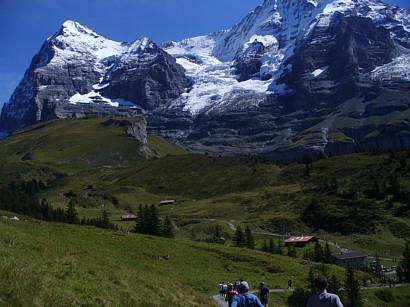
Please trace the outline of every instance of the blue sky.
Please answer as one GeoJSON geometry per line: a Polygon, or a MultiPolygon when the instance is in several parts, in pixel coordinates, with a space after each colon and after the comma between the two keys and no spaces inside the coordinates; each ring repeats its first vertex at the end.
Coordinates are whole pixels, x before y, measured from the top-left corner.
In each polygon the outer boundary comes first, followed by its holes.
{"type": "MultiPolygon", "coordinates": [[[[45,39],[55,33],[65,20],[75,20],[108,38],[118,41],[131,41],[146,35],[158,44],[168,40],[173,40],[177,41],[188,37],[207,34],[211,32],[229,28],[257,6],[264,0],[115,0],[0,0],[0,107],[7,101],[28,67],[32,58],[39,50],[45,39]]],[[[408,0],[390,0],[385,2],[404,7],[409,7],[408,0]]]]}

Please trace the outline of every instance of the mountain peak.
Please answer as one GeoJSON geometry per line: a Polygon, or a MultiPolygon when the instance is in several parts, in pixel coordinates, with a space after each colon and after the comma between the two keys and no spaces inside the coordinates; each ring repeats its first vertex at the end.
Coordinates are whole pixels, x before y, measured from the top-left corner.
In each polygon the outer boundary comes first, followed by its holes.
{"type": "Polygon", "coordinates": [[[77,35],[81,34],[90,35],[94,37],[101,37],[98,34],[85,26],[82,25],[78,22],[70,20],[68,20],[63,23],[60,33],[60,34],[69,35],[77,35]]]}

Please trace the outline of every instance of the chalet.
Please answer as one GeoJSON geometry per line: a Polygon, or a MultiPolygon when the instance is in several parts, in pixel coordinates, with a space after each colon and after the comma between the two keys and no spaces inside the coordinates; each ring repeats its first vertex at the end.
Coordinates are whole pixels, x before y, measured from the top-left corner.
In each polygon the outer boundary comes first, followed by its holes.
{"type": "Polygon", "coordinates": [[[132,215],[127,215],[125,216],[121,216],[121,221],[132,221],[138,219],[138,216],[132,215]]]}
{"type": "Polygon", "coordinates": [[[290,246],[291,245],[299,247],[303,247],[309,244],[310,243],[319,241],[318,240],[318,238],[313,236],[301,236],[299,237],[293,236],[284,241],[284,242],[286,246],[290,246]]]}
{"type": "Polygon", "coordinates": [[[359,252],[352,251],[350,252],[346,252],[336,253],[332,254],[333,259],[334,257],[335,264],[341,266],[345,268],[350,267],[356,269],[361,269],[365,267],[366,267],[366,261],[367,255],[363,254],[359,252]]]}
{"type": "Polygon", "coordinates": [[[165,205],[171,205],[176,203],[176,201],[174,200],[164,200],[160,202],[160,206],[165,205]]]}

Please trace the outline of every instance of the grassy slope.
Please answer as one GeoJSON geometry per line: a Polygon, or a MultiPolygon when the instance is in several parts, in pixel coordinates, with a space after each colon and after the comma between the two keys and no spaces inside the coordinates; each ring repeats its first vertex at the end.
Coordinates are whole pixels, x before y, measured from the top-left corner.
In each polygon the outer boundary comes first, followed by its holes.
{"type": "MultiPolygon", "coordinates": [[[[399,255],[403,245],[403,237],[410,232],[410,223],[408,217],[393,215],[394,210],[403,205],[399,201],[377,200],[365,195],[364,191],[370,187],[375,177],[388,183],[393,175],[397,176],[403,191],[410,191],[409,168],[401,168],[397,159],[389,159],[388,155],[378,155],[356,154],[326,159],[314,162],[308,176],[305,165],[295,163],[281,167],[254,157],[211,157],[203,155],[188,154],[158,138],[149,137],[149,146],[156,156],[148,159],[141,156],[134,139],[126,135],[124,127],[113,125],[107,127],[102,124],[106,119],[94,119],[83,120],[73,119],[54,121],[32,127],[0,142],[0,180],[6,184],[12,180],[42,179],[49,187],[38,195],[47,198],[56,206],[65,206],[70,199],[76,200],[81,215],[92,216],[99,215],[103,207],[109,209],[112,219],[116,220],[123,214],[136,211],[139,204],[157,203],[163,199],[172,198],[178,200],[178,205],[161,207],[161,214],[170,214],[176,221],[179,227],[179,236],[186,237],[197,231],[198,237],[205,237],[211,228],[218,223],[225,228],[225,236],[230,237],[233,233],[225,222],[230,221],[234,224],[248,224],[256,232],[267,232],[317,233],[322,237],[328,237],[350,247],[367,252],[387,251],[394,256],[399,255]],[[376,228],[369,230],[369,234],[361,234],[353,237],[319,231],[309,227],[301,221],[301,215],[313,197],[339,214],[344,215],[356,202],[351,203],[340,195],[351,190],[357,192],[358,198],[366,202],[367,210],[377,214],[376,228]],[[325,193],[317,189],[326,182],[331,182],[335,177],[339,184],[338,191],[325,193]],[[69,198],[63,195],[72,190],[76,196],[69,198]],[[189,223],[194,219],[204,222],[197,224],[189,223]],[[226,221],[202,221],[205,219],[216,219],[226,221]],[[119,200],[116,205],[113,199],[119,200]]],[[[123,228],[133,228],[133,223],[123,224],[123,228]]]]}
{"type": "MultiPolygon", "coordinates": [[[[127,235],[121,232],[111,232],[89,227],[41,222],[31,220],[13,221],[0,219],[0,303],[4,306],[63,306],[74,305],[97,306],[212,306],[213,302],[209,300],[208,296],[217,292],[217,284],[219,280],[235,280],[241,278],[247,279],[254,289],[262,278],[271,287],[286,287],[287,280],[292,276],[296,284],[304,284],[308,269],[307,265],[298,264],[296,260],[282,256],[274,256],[260,252],[182,240],[174,240],[133,234],[127,235]]],[[[331,266],[331,272],[343,274],[341,269],[331,266]]]]}
{"type": "MultiPolygon", "coordinates": [[[[5,306],[71,306],[75,305],[88,306],[216,306],[209,296],[217,293],[216,285],[221,280],[233,280],[245,278],[255,290],[260,280],[264,280],[269,288],[286,288],[288,279],[292,279],[295,286],[306,286],[306,278],[310,266],[300,264],[294,259],[283,256],[273,255],[247,250],[182,240],[175,240],[132,234],[126,235],[122,232],[113,232],[90,227],[41,222],[20,216],[20,222],[0,218],[0,305],[5,306]]],[[[407,287],[392,290],[395,301],[388,306],[407,306],[410,298],[407,287]]],[[[375,290],[366,290],[361,292],[366,302],[365,306],[384,306],[384,302],[375,296],[375,290]]],[[[270,293],[270,301],[276,306],[285,306],[289,292],[270,293]]],[[[334,266],[327,266],[330,274],[335,274],[344,280],[344,270],[334,266]]],[[[14,215],[6,212],[0,212],[1,215],[14,215]]]]}

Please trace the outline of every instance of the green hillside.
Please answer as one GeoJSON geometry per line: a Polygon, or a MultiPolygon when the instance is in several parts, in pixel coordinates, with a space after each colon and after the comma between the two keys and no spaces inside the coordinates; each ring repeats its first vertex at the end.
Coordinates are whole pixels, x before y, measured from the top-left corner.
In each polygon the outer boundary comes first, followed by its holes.
{"type": "Polygon", "coordinates": [[[100,215],[103,209],[108,210],[111,220],[124,229],[132,229],[134,224],[117,222],[122,214],[136,213],[139,204],[156,204],[165,199],[176,199],[177,205],[160,207],[160,213],[170,215],[178,228],[176,237],[206,240],[211,236],[215,226],[220,224],[224,236],[229,240],[233,234],[232,228],[238,225],[249,226],[261,239],[268,238],[268,233],[317,234],[355,249],[374,254],[378,251],[393,257],[399,257],[406,237],[410,236],[409,204],[410,194],[410,151],[400,151],[389,153],[361,153],[324,159],[314,162],[305,157],[298,163],[278,164],[264,158],[252,156],[232,157],[216,157],[187,153],[157,137],[150,137],[148,146],[152,154],[148,156],[140,151],[136,140],[126,134],[126,125],[106,125],[107,119],[90,118],[57,120],[40,124],[21,131],[8,138],[0,141],[0,184],[7,188],[13,181],[16,186],[34,180],[43,183],[42,188],[34,191],[35,197],[45,198],[54,206],[64,208],[70,202],[75,203],[80,216],[95,217],[100,215]]]}
{"type": "MultiPolygon", "coordinates": [[[[272,287],[285,288],[290,276],[294,276],[295,283],[304,285],[309,266],[299,264],[296,260],[287,257],[242,249],[225,247],[220,245],[192,242],[188,240],[177,240],[132,234],[127,235],[123,232],[113,232],[90,227],[34,221],[23,217],[21,221],[13,221],[0,218],[0,302],[2,306],[173,306],[215,306],[209,296],[217,293],[217,285],[220,280],[230,281],[245,278],[254,289],[262,279],[272,287]]],[[[341,269],[332,267],[331,271],[339,274],[343,274],[341,269]]]]}
{"type": "MultiPolygon", "coordinates": [[[[308,156],[289,164],[276,163],[266,158],[253,156],[231,157],[216,157],[189,153],[156,137],[148,137],[148,151],[141,152],[138,142],[126,133],[127,123],[120,119],[113,122],[106,119],[91,118],[50,121],[28,128],[0,141],[0,191],[13,191],[29,199],[44,199],[55,208],[66,209],[69,204],[75,204],[79,217],[96,218],[107,210],[110,220],[122,230],[112,231],[84,226],[44,222],[23,216],[19,222],[0,217],[0,305],[11,306],[215,306],[209,296],[216,294],[218,281],[246,279],[254,289],[262,279],[272,288],[286,288],[289,279],[306,288],[308,271],[312,266],[318,274],[324,267],[301,260],[307,249],[298,249],[293,256],[274,255],[258,251],[231,247],[235,228],[249,226],[255,238],[257,249],[261,249],[265,241],[275,237],[275,245],[280,241],[278,234],[313,234],[352,249],[387,258],[397,258],[401,255],[405,241],[410,235],[410,151],[360,153],[311,161],[308,156]],[[159,204],[164,199],[174,199],[177,203],[158,207],[161,216],[169,215],[173,222],[176,240],[126,233],[135,228],[135,222],[120,222],[120,215],[137,214],[139,205],[159,204]],[[215,232],[225,239],[225,244],[209,244],[215,237],[215,232]]],[[[387,294],[374,290],[366,293],[367,306],[383,305],[387,294]]],[[[275,293],[270,297],[277,306],[285,306],[289,293],[275,293]]],[[[344,270],[334,266],[327,266],[328,274],[344,278],[344,270]]],[[[395,289],[396,306],[404,306],[409,300],[395,289]]],[[[386,265],[398,265],[390,260],[383,260],[386,265]]],[[[9,217],[14,213],[0,212],[9,217]]]]}

